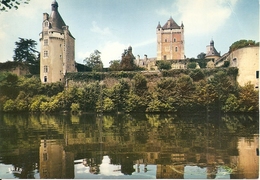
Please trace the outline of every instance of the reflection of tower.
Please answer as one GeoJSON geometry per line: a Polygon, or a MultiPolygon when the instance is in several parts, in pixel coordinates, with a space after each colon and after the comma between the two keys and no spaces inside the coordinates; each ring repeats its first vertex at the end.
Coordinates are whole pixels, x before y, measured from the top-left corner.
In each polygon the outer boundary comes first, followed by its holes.
{"type": "Polygon", "coordinates": [[[40,165],[40,178],[45,178],[43,179],[52,178],[74,178],[74,155],[73,153],[69,153],[64,151],[62,143],[57,140],[41,140],[40,151],[39,149],[40,165]]]}
{"type": "Polygon", "coordinates": [[[159,179],[184,179],[184,165],[165,165],[157,164],[156,178],[159,179]]]}
{"type": "Polygon", "coordinates": [[[259,142],[259,137],[260,136],[256,135],[252,138],[240,138],[238,142],[238,148],[239,154],[237,164],[237,176],[239,176],[235,178],[243,179],[244,178],[253,179],[257,179],[259,175],[259,158],[258,154],[259,142]]]}

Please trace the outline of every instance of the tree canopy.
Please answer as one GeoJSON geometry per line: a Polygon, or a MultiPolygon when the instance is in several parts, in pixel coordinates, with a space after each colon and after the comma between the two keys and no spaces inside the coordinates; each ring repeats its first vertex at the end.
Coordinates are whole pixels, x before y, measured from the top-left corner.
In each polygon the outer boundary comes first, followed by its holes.
{"type": "Polygon", "coordinates": [[[14,54],[13,59],[14,61],[23,62],[30,64],[34,64],[39,61],[39,53],[36,49],[36,45],[37,45],[36,41],[29,39],[19,38],[19,41],[15,42],[16,48],[14,50],[14,54]]]}
{"type": "Polygon", "coordinates": [[[259,41],[257,44],[255,41],[251,40],[241,40],[234,42],[229,48],[229,52],[231,52],[237,49],[249,46],[256,46],[258,45],[259,47],[259,41]]]}
{"type": "Polygon", "coordinates": [[[90,54],[90,56],[85,59],[84,60],[85,63],[87,67],[92,69],[92,71],[102,71],[103,67],[103,64],[101,60],[101,52],[97,50],[94,51],[94,52],[90,54]]]}
{"type": "Polygon", "coordinates": [[[0,5],[0,11],[7,11],[9,9],[18,9],[18,6],[22,4],[20,3],[27,4],[28,4],[30,0],[1,0],[0,5]]]}

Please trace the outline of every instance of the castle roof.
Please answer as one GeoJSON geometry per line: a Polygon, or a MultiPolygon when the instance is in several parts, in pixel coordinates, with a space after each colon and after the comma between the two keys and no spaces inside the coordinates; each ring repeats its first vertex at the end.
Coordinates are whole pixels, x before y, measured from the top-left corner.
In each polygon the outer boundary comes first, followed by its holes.
{"type": "Polygon", "coordinates": [[[214,41],[212,40],[211,39],[210,43],[209,47],[208,45],[209,49],[207,53],[206,52],[206,57],[211,56],[220,56],[220,53],[218,53],[214,46],[214,41]]]}
{"type": "Polygon", "coordinates": [[[51,12],[49,20],[51,25],[51,29],[55,30],[56,31],[62,31],[62,27],[65,26],[66,26],[66,25],[58,11],[58,2],[57,4],[56,0],[54,0],[51,5],[52,7],[52,12],[51,12]]]}
{"type": "Polygon", "coordinates": [[[165,25],[161,28],[165,30],[166,29],[181,29],[181,25],[180,27],[172,18],[171,16],[170,18],[165,24],[165,25]]]}

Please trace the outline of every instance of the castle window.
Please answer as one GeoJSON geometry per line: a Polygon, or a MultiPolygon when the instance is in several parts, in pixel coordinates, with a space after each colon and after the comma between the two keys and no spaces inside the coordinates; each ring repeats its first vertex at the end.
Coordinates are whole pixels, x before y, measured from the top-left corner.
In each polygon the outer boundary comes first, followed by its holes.
{"type": "Polygon", "coordinates": [[[44,57],[48,57],[48,51],[44,51],[44,57]]]}
{"type": "Polygon", "coordinates": [[[48,39],[44,39],[44,46],[48,46],[48,39]]]}
{"type": "Polygon", "coordinates": [[[47,23],[46,21],[44,24],[45,27],[48,27],[49,25],[48,21],[47,23]]]}
{"type": "Polygon", "coordinates": [[[258,80],[259,76],[259,71],[256,71],[256,77],[258,80]]]}
{"type": "Polygon", "coordinates": [[[175,46],[175,52],[179,51],[178,50],[177,46],[176,48],[175,46]]]}
{"type": "Polygon", "coordinates": [[[168,56],[164,55],[164,60],[167,60],[167,57],[168,56]]]}
{"type": "Polygon", "coordinates": [[[47,161],[48,160],[47,155],[47,153],[43,153],[43,161],[47,161]]]}
{"type": "Polygon", "coordinates": [[[48,71],[48,66],[44,66],[44,73],[47,73],[48,71]]]}
{"type": "Polygon", "coordinates": [[[174,42],[176,42],[176,39],[174,37],[174,42]]]}
{"type": "Polygon", "coordinates": [[[47,76],[44,76],[44,82],[47,82],[47,76]]]}

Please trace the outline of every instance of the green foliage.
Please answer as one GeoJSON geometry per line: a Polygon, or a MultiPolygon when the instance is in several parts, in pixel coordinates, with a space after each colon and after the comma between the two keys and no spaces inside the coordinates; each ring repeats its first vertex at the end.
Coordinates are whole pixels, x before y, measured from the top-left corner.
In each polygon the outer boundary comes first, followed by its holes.
{"type": "Polygon", "coordinates": [[[196,58],[201,59],[205,59],[206,54],[203,52],[202,52],[196,56],[198,57],[196,58]]]}
{"type": "Polygon", "coordinates": [[[79,113],[80,111],[80,107],[79,103],[72,103],[70,108],[72,113],[79,113]]]}
{"type": "Polygon", "coordinates": [[[134,81],[134,91],[138,96],[142,96],[145,95],[148,89],[147,85],[147,81],[143,74],[139,73],[137,74],[133,77],[134,81]]]}
{"type": "Polygon", "coordinates": [[[97,50],[95,50],[93,54],[92,52],[89,57],[88,57],[83,61],[85,62],[87,67],[92,69],[92,71],[97,72],[95,71],[99,72],[102,71],[103,67],[103,64],[101,60],[101,52],[100,52],[97,50]]]}
{"type": "Polygon", "coordinates": [[[223,67],[229,67],[230,63],[230,61],[224,61],[224,63],[223,67]]]}
{"type": "Polygon", "coordinates": [[[5,112],[11,112],[16,111],[16,104],[14,100],[10,99],[8,100],[4,103],[3,110],[5,112]]]}
{"type": "Polygon", "coordinates": [[[112,71],[119,71],[120,69],[120,60],[114,60],[109,62],[110,65],[109,70],[112,71]]]}
{"type": "Polygon", "coordinates": [[[9,9],[15,9],[17,10],[19,5],[21,5],[21,3],[26,4],[28,4],[30,0],[2,0],[0,3],[0,11],[7,11],[9,9]]]}
{"type": "Polygon", "coordinates": [[[218,68],[220,69],[171,70],[158,73],[119,72],[103,73],[94,72],[89,74],[98,74],[98,77],[102,77],[102,82],[100,79],[85,83],[72,81],[69,87],[65,89],[64,84],[58,83],[46,84],[42,84],[39,79],[33,76],[29,78],[21,77],[8,73],[0,73],[0,111],[11,112],[20,112],[24,111],[37,112],[48,112],[71,111],[72,113],[85,112],[104,112],[108,113],[115,112],[149,112],[153,113],[170,112],[177,112],[187,110],[191,111],[204,110],[219,110],[225,112],[257,112],[259,107],[258,102],[258,91],[255,90],[253,85],[249,83],[242,87],[238,87],[236,80],[237,68],[218,68]],[[112,83],[108,83],[106,78],[113,79],[112,83]]]}
{"type": "Polygon", "coordinates": [[[14,61],[25,62],[29,64],[34,64],[39,62],[39,53],[36,49],[37,44],[35,40],[29,39],[19,38],[19,41],[17,42],[15,42],[16,48],[14,49],[14,53],[15,53],[13,57],[14,61]]]}
{"type": "Polygon", "coordinates": [[[226,112],[237,112],[239,109],[239,102],[237,97],[233,94],[229,94],[229,95],[223,107],[222,108],[223,111],[226,112]]]}
{"type": "Polygon", "coordinates": [[[204,79],[205,77],[205,75],[201,69],[196,69],[192,71],[191,70],[190,76],[194,81],[198,81],[204,79]]]}
{"type": "Polygon", "coordinates": [[[162,60],[161,61],[157,61],[156,63],[156,67],[157,66],[159,70],[167,70],[171,69],[171,62],[170,61],[162,60]]]}
{"type": "Polygon", "coordinates": [[[229,47],[229,51],[230,53],[235,50],[241,48],[249,46],[254,46],[258,45],[259,47],[259,43],[254,42],[256,41],[250,40],[240,40],[235,42],[229,47]]]}
{"type": "Polygon", "coordinates": [[[254,112],[258,111],[259,107],[259,91],[254,89],[254,85],[250,82],[246,84],[245,85],[244,87],[240,87],[239,92],[239,97],[240,111],[245,112],[254,112]]]}
{"type": "Polygon", "coordinates": [[[197,65],[197,63],[195,62],[190,62],[189,64],[188,62],[187,68],[190,69],[195,69],[197,65]]]}
{"type": "Polygon", "coordinates": [[[19,91],[18,86],[18,76],[14,74],[8,73],[0,73],[0,96],[5,96],[9,98],[14,98],[18,95],[19,91]]]}

